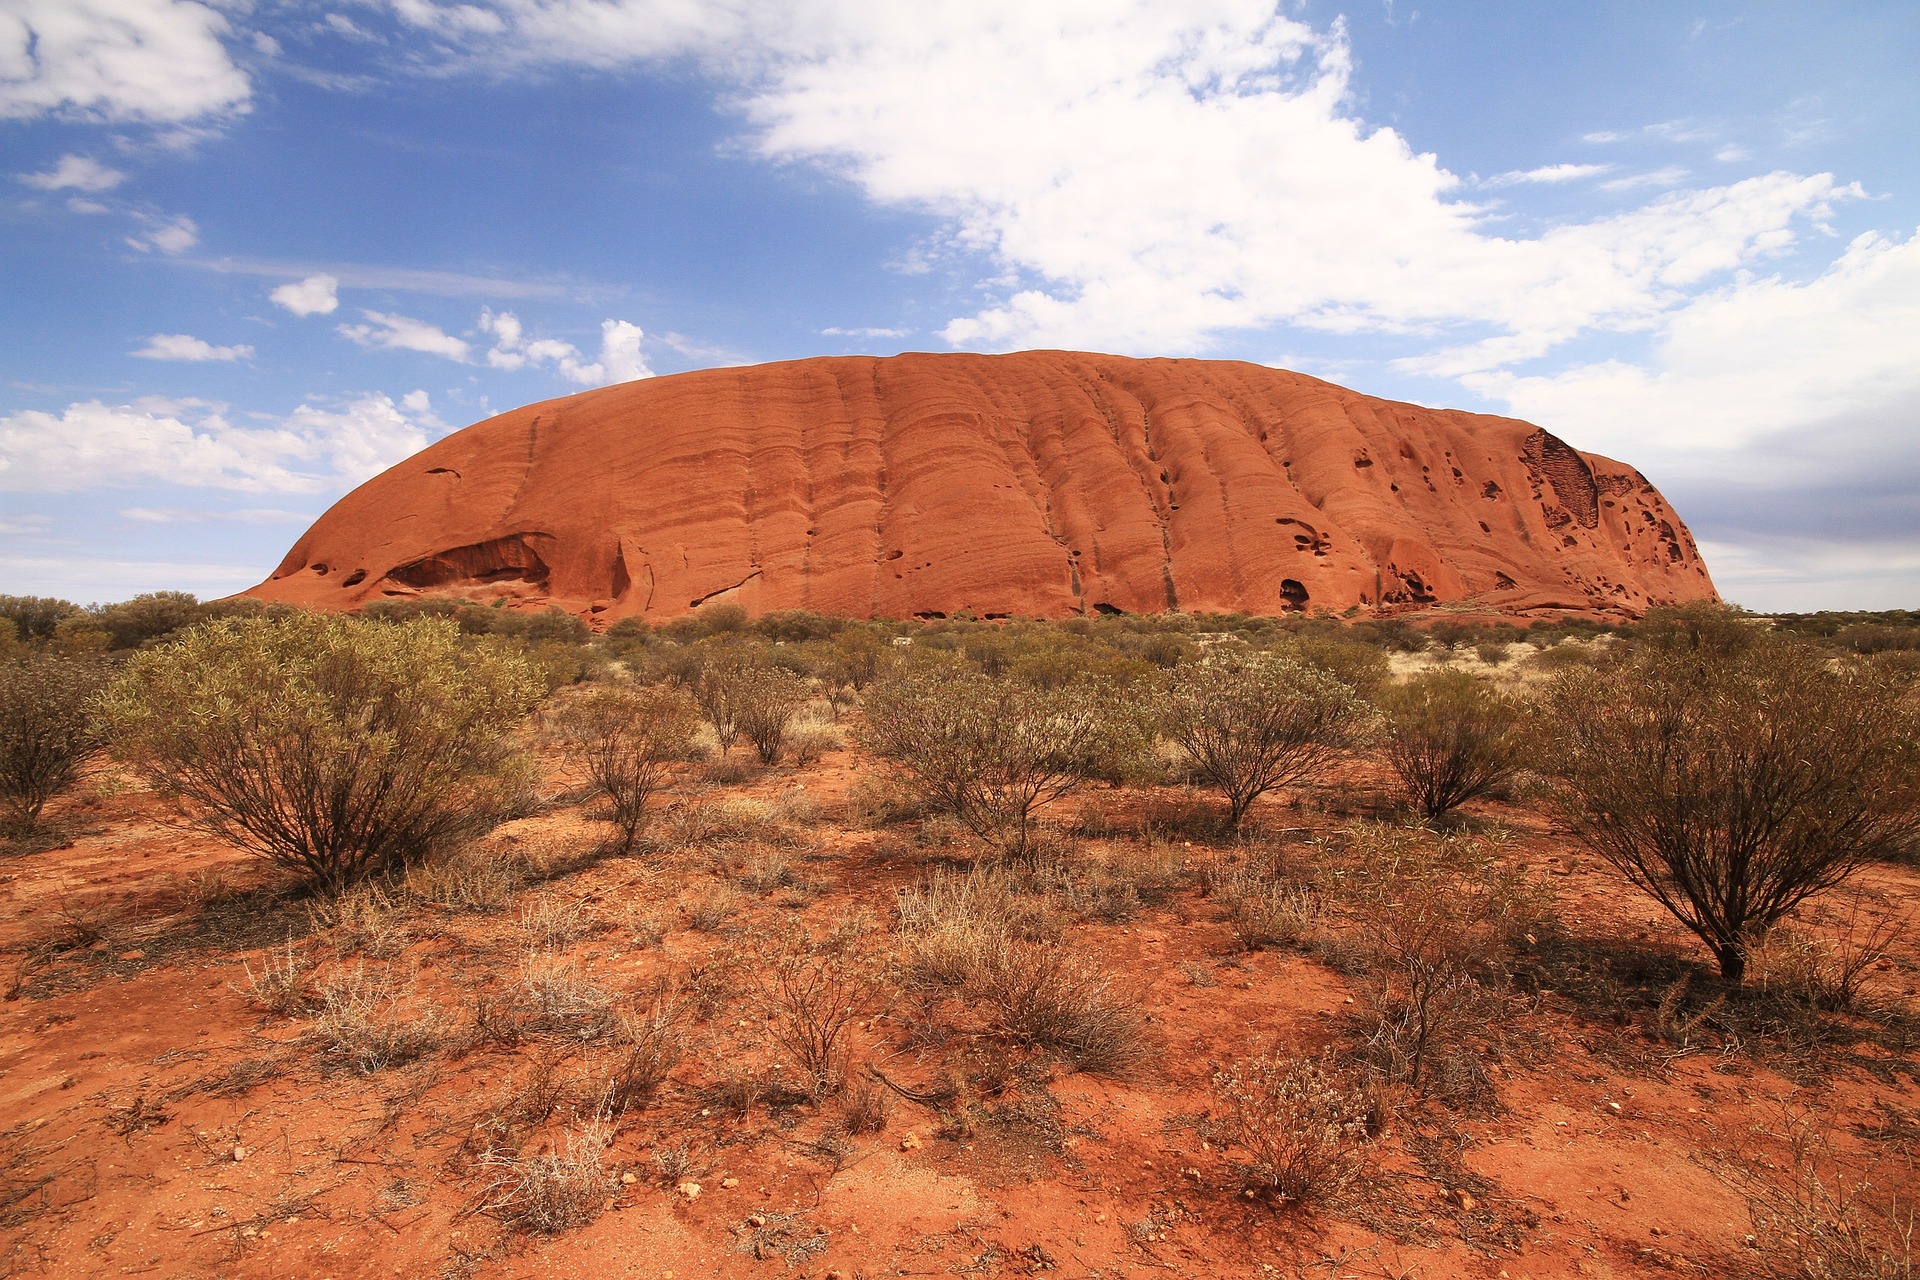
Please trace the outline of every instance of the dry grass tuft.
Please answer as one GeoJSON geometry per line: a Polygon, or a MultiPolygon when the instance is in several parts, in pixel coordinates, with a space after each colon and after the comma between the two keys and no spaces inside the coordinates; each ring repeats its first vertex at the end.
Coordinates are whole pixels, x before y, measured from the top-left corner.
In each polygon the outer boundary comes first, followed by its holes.
{"type": "Polygon", "coordinates": [[[338,970],[318,985],[319,1006],[309,1034],[327,1057],[343,1062],[362,1074],[371,1074],[417,1060],[443,1045],[451,1035],[451,1021],[434,1005],[417,1000],[417,982],[395,985],[387,975],[369,975],[363,964],[356,963],[351,970],[338,970]]]}
{"type": "Polygon", "coordinates": [[[589,1224],[604,1211],[614,1183],[604,1166],[603,1155],[611,1130],[604,1122],[595,1122],[565,1135],[563,1144],[532,1155],[494,1157],[489,1161],[495,1172],[485,1209],[511,1228],[544,1235],[556,1235],[589,1224]]]}
{"type": "Polygon", "coordinates": [[[283,948],[266,952],[260,959],[260,969],[256,972],[251,963],[243,963],[249,993],[264,1010],[276,1016],[287,1016],[305,1011],[311,998],[305,978],[306,959],[289,936],[283,948]]]}
{"type": "Polygon", "coordinates": [[[1788,1136],[1792,1157],[1790,1168],[1766,1174],[1755,1168],[1740,1169],[1730,1177],[1747,1202],[1759,1274],[1774,1280],[1912,1280],[1916,1217],[1912,1191],[1913,1171],[1908,1161],[1892,1177],[1878,1178],[1874,1169],[1852,1174],[1839,1164],[1823,1129],[1814,1117],[1805,1117],[1794,1124],[1788,1136]]]}

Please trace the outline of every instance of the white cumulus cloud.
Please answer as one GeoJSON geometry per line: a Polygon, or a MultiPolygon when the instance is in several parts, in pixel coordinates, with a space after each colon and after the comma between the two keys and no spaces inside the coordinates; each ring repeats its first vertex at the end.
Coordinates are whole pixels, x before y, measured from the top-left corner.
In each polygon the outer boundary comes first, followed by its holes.
{"type": "MultiPolygon", "coordinates": [[[[877,6],[858,0],[799,0],[773,7],[733,0],[391,0],[394,13],[482,62],[615,64],[692,56],[730,84],[760,156],[827,167],[877,203],[928,212],[944,221],[943,248],[993,260],[979,300],[939,330],[956,347],[1074,346],[1146,354],[1202,353],[1225,333],[1289,325],[1340,333],[1472,333],[1469,362],[1526,360],[1586,332],[1643,330],[1709,280],[1777,253],[1847,187],[1826,175],[1777,174],[1658,198],[1639,209],[1526,232],[1495,221],[1440,159],[1360,117],[1352,90],[1353,58],[1343,23],[1319,30],[1266,0],[971,0],[967,3],[877,6]]],[[[1509,176],[1516,182],[1570,181],[1599,174],[1600,165],[1557,165],[1509,176]]],[[[1663,172],[1626,181],[1678,185],[1685,175],[1663,172]]],[[[1692,136],[1674,122],[1660,136],[1692,136]]]]}
{"type": "Polygon", "coordinates": [[[589,387],[653,376],[641,353],[643,330],[630,322],[610,319],[603,322],[600,358],[590,361],[575,345],[558,339],[527,339],[522,323],[514,312],[496,312],[484,308],[478,320],[478,330],[494,339],[486,357],[488,365],[499,370],[515,371],[532,366],[551,365],[570,381],[589,387]]]}
{"type": "Polygon", "coordinates": [[[188,0],[7,0],[0,7],[0,117],[27,118],[55,114],[120,123],[177,125],[245,110],[250,97],[250,84],[221,41],[232,33],[231,24],[217,7],[188,0]]]}
{"type": "Polygon", "coordinates": [[[1807,435],[1803,449],[1844,440],[1851,451],[1872,423],[1883,438],[1913,435],[1912,405],[1920,402],[1920,235],[1900,240],[1870,233],[1856,238],[1826,273],[1804,284],[1771,277],[1744,279],[1696,299],[1669,318],[1647,362],[1606,361],[1528,377],[1500,370],[1469,374],[1466,385],[1508,405],[1516,414],[1549,425],[1583,447],[1635,457],[1715,454],[1749,472],[1780,452],[1749,453],[1751,445],[1822,422],[1848,426],[1840,436],[1807,435]]]}
{"type": "Polygon", "coordinates": [[[108,191],[120,185],[127,175],[90,157],[74,154],[63,155],[51,171],[18,175],[20,181],[30,186],[47,191],[70,190],[92,193],[108,191]]]}
{"type": "Polygon", "coordinates": [[[410,350],[444,357],[459,362],[467,361],[471,348],[469,343],[431,324],[404,316],[363,309],[361,315],[371,323],[337,326],[341,334],[362,346],[372,348],[410,350]]]}
{"type": "Polygon", "coordinates": [[[157,334],[148,338],[144,346],[133,351],[131,355],[149,359],[173,361],[204,362],[216,361],[227,362],[249,359],[254,355],[254,347],[242,344],[223,346],[213,345],[199,338],[183,334],[157,334]]]}
{"type": "Polygon", "coordinates": [[[204,401],[146,398],[117,406],[94,400],[72,404],[59,414],[31,409],[0,417],[0,490],[48,493],[155,483],[192,487],[258,492],[321,493],[358,483],[420,449],[446,430],[421,391],[397,404],[385,394],[369,393],[328,408],[304,403],[284,418],[247,426],[233,422],[224,406],[204,401]]]}
{"type": "Polygon", "coordinates": [[[340,282],[336,276],[322,273],[309,276],[299,281],[283,284],[271,290],[269,296],[271,301],[298,316],[333,313],[338,307],[337,290],[340,282]]]}

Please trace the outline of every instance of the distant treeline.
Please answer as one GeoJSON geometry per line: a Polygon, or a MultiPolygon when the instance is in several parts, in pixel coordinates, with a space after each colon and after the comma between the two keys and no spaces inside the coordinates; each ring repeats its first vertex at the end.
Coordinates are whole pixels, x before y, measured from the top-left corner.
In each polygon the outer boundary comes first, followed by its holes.
{"type": "MultiPolygon", "coordinates": [[[[976,650],[975,658],[1049,633],[1074,637],[1157,666],[1173,666],[1193,643],[1231,634],[1259,645],[1284,638],[1339,640],[1389,652],[1474,650],[1491,652],[1518,642],[1545,649],[1566,640],[1634,634],[1636,627],[1569,616],[1519,623],[1433,619],[1375,618],[1356,620],[1204,613],[1094,615],[1056,621],[977,619],[963,612],[949,617],[857,620],[786,609],[752,617],[738,605],[718,604],[657,626],[629,617],[597,634],[577,617],[557,608],[531,611],[445,598],[378,601],[360,612],[367,619],[398,623],[421,617],[449,617],[467,634],[516,638],[564,667],[562,650],[577,650],[582,667],[563,674],[562,681],[587,674],[595,657],[626,658],[642,652],[728,639],[786,645],[826,641],[852,633],[877,639],[908,638],[934,647],[976,650]]],[[[51,597],[0,595],[0,652],[19,644],[54,647],[70,652],[110,654],[150,647],[199,623],[223,617],[273,615],[292,610],[244,597],[203,603],[187,592],[161,590],[113,603],[86,605],[51,597]]],[[[1751,615],[1755,622],[1860,654],[1920,650],[1920,609],[1751,615]]]]}

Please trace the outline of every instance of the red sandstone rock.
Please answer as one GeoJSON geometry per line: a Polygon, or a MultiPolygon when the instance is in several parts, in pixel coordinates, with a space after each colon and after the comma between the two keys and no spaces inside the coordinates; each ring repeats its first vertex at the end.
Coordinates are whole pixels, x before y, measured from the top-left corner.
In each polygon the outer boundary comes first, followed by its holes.
{"type": "Polygon", "coordinates": [[[561,607],[603,623],[634,615],[660,621],[724,599],[758,612],[794,608],[847,616],[939,614],[1058,616],[1087,612],[1348,610],[1460,601],[1507,614],[1548,609],[1635,615],[1651,605],[1715,595],[1688,531],[1654,488],[1631,467],[1577,451],[1527,422],[1375,399],[1304,375],[1242,363],[1039,351],[1005,355],[939,354],[813,359],[636,381],[525,407],[459,431],[347,494],[304,535],[254,596],[325,609],[351,609],[378,599],[440,594],[561,607]]]}

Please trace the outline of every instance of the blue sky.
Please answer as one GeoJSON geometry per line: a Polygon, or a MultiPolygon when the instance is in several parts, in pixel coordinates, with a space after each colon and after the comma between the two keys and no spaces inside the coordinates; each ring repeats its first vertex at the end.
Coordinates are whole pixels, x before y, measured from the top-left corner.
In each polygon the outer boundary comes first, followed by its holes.
{"type": "Polygon", "coordinates": [[[1646,471],[1690,522],[1727,597],[1763,610],[1920,605],[1920,194],[1920,8],[1907,3],[1273,3],[1269,0],[790,0],[0,0],[0,591],[105,601],[164,587],[221,595],[264,578],[305,525],[354,484],[453,429],[523,403],[632,377],[817,354],[1048,347],[1244,359],[1296,368],[1375,394],[1523,417],[1646,471]]]}

